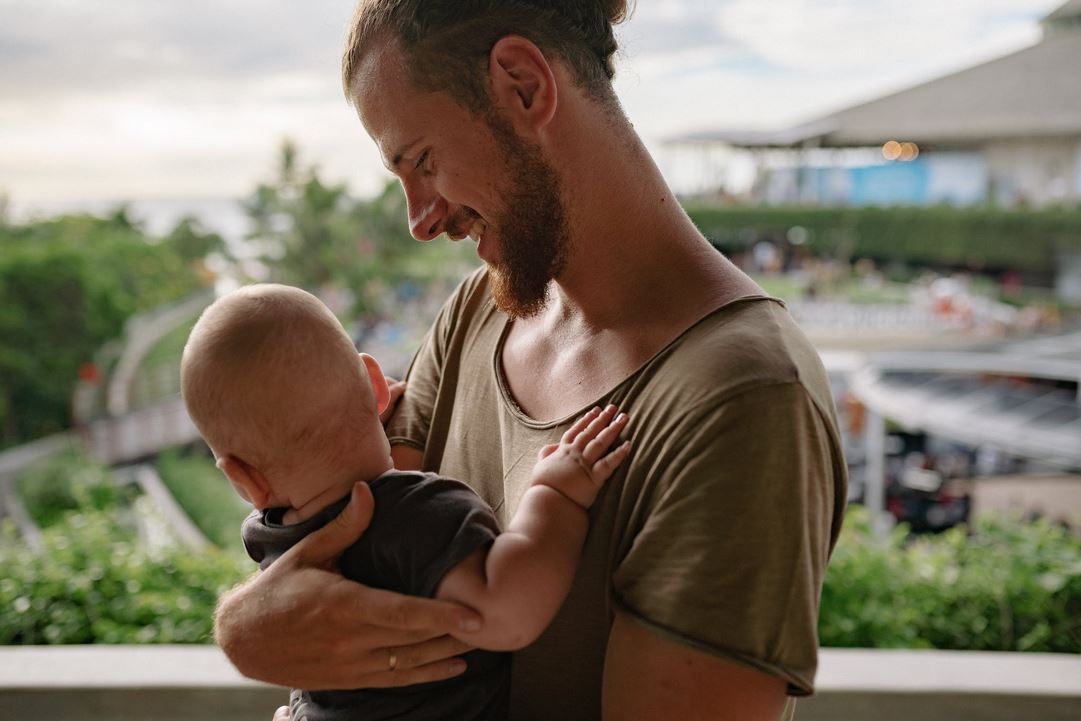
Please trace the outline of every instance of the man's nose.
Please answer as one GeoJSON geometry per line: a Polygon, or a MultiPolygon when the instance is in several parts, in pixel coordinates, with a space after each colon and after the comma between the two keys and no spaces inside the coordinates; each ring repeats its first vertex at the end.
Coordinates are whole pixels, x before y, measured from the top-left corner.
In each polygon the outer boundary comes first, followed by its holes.
{"type": "Polygon", "coordinates": [[[423,196],[418,194],[407,193],[407,197],[410,231],[414,238],[420,241],[428,241],[433,239],[443,232],[443,226],[447,213],[447,202],[438,192],[423,196]]]}

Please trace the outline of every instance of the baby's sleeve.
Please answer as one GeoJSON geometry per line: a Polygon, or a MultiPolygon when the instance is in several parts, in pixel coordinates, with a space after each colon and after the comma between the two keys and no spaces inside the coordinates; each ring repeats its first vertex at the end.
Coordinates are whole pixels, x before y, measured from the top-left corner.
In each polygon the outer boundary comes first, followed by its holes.
{"type": "Polygon", "coordinates": [[[353,579],[372,586],[410,595],[433,597],[440,582],[447,573],[477,549],[489,546],[500,532],[498,522],[488,505],[464,483],[430,474],[402,475],[376,489],[375,503],[376,511],[371,524],[361,540],[347,551],[342,558],[343,571],[352,578],[351,569],[360,576],[353,579]]]}

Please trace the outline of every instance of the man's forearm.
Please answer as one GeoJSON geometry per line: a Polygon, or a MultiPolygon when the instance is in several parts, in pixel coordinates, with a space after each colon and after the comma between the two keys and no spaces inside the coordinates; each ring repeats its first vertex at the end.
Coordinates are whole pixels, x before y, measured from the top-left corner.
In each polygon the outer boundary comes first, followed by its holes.
{"type": "Polygon", "coordinates": [[[226,592],[219,598],[214,615],[214,636],[217,644],[241,674],[256,678],[258,671],[246,665],[246,661],[252,658],[252,654],[244,654],[244,641],[248,634],[244,627],[244,619],[252,616],[243,612],[248,605],[247,600],[250,587],[258,576],[258,571],[245,581],[226,592]]]}

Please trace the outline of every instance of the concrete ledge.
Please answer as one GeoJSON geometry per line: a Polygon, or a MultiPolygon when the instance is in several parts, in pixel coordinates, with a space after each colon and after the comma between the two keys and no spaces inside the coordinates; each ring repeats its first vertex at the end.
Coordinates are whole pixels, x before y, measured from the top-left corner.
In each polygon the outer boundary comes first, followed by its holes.
{"type": "MultiPolygon", "coordinates": [[[[0,647],[0,721],[105,721],[199,721],[203,720],[270,721],[274,709],[287,701],[287,690],[241,678],[215,646],[58,646],[54,647],[0,647]]],[[[798,721],[1017,721],[1033,719],[1044,721],[1081,721],[1081,656],[1043,654],[825,649],[821,654],[817,696],[797,703],[798,721]]]]}
{"type": "Polygon", "coordinates": [[[943,651],[825,649],[821,652],[816,696],[798,702],[796,718],[800,721],[1026,721],[1033,718],[1043,721],[1078,721],[1081,717],[1081,656],[1068,655],[943,651]]]}
{"type": "Polygon", "coordinates": [[[0,721],[207,721],[270,721],[276,707],[288,703],[288,690],[245,679],[232,667],[217,647],[193,645],[91,646],[48,646],[0,647],[0,721]]]}

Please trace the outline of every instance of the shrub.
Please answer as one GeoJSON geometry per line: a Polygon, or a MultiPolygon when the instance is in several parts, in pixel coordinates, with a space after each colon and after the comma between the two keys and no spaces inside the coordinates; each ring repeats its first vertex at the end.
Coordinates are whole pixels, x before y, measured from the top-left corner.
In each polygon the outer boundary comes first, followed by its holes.
{"type": "Polygon", "coordinates": [[[30,516],[39,527],[46,528],[60,521],[68,512],[79,509],[105,510],[131,498],[132,492],[117,485],[107,467],[74,450],[69,450],[58,454],[33,466],[19,475],[16,481],[16,488],[30,516]]]}
{"type": "Polygon", "coordinates": [[[719,247],[730,252],[748,248],[761,238],[784,239],[790,228],[803,227],[808,233],[808,250],[814,254],[845,258],[872,257],[885,263],[900,262],[911,265],[970,266],[991,269],[1013,268],[1053,276],[1058,253],[1081,251],[1081,211],[1074,209],[1014,210],[984,207],[863,207],[857,208],[761,206],[722,207],[691,203],[686,207],[689,215],[707,237],[719,247]]]}
{"type": "Polygon", "coordinates": [[[1028,522],[1011,516],[986,517],[970,529],[956,528],[939,535],[909,538],[905,527],[897,527],[889,537],[880,540],[871,533],[867,515],[861,507],[851,510],[824,583],[819,630],[823,646],[923,648],[1081,653],[1081,539],[1065,528],[1043,521],[1028,522]]]}
{"type": "Polygon", "coordinates": [[[212,641],[212,613],[217,596],[252,570],[249,560],[214,549],[195,555],[178,546],[154,553],[137,543],[133,530],[114,511],[88,510],[71,513],[44,532],[44,549],[38,553],[18,543],[9,524],[0,540],[0,606],[6,610],[0,616],[0,644],[173,643],[204,643],[212,641]]]}

